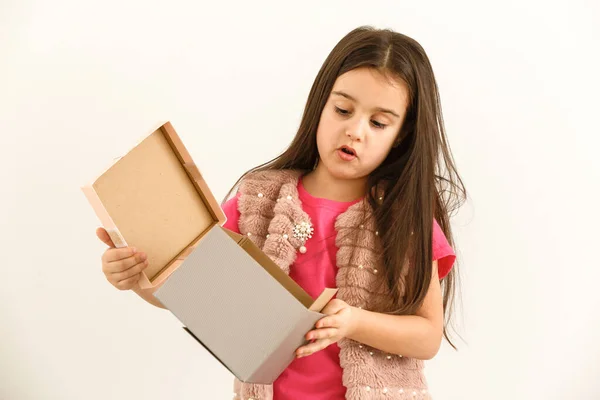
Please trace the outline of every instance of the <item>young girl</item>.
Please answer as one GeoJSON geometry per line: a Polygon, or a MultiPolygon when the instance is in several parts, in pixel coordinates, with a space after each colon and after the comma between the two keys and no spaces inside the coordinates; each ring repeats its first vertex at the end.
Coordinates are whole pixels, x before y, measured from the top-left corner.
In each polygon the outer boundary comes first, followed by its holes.
{"type": "MultiPolygon", "coordinates": [[[[235,398],[247,400],[430,399],[423,373],[423,361],[435,356],[446,333],[444,315],[448,316],[454,288],[455,262],[449,216],[465,197],[464,188],[453,164],[444,131],[438,91],[431,66],[422,47],[411,38],[392,31],[361,27],[347,34],[334,48],[319,71],[310,93],[299,129],[289,148],[277,158],[244,174],[225,198],[238,186],[236,194],[222,205],[228,220],[224,227],[247,236],[314,298],[326,287],[338,287],[338,293],[322,312],[326,315],[306,336],[307,344],[297,350],[297,357],[272,386],[235,382],[235,398]]],[[[105,231],[100,227],[97,236],[111,247],[103,255],[103,270],[108,280],[120,290],[132,289],[151,304],[161,306],[151,292],[140,290],[136,283],[147,263],[143,252],[114,248],[105,231]]]]}

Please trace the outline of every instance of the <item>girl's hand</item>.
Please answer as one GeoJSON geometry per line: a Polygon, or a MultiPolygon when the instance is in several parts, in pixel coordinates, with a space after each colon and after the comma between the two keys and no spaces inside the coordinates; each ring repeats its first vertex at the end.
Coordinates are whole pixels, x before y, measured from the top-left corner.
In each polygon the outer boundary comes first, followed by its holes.
{"type": "Polygon", "coordinates": [[[132,248],[116,248],[105,229],[103,228],[97,228],[96,234],[100,240],[110,247],[102,254],[102,270],[107,280],[116,288],[120,290],[129,290],[135,288],[141,276],[141,272],[148,266],[148,261],[145,253],[139,252],[132,248]]]}
{"type": "Polygon", "coordinates": [[[295,352],[298,358],[307,356],[324,349],[330,345],[339,341],[339,340],[352,334],[356,323],[356,309],[339,299],[332,299],[321,312],[327,316],[319,320],[316,325],[316,329],[307,333],[306,338],[312,342],[309,344],[301,347],[295,352]]]}

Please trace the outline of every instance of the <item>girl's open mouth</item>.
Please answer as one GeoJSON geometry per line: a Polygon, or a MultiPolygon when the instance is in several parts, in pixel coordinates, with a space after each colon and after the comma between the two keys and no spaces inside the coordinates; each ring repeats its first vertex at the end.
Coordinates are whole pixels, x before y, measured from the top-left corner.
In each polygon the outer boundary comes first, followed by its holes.
{"type": "Polygon", "coordinates": [[[346,161],[350,161],[356,158],[356,152],[351,148],[347,146],[343,146],[338,150],[338,154],[342,160],[346,161]]]}

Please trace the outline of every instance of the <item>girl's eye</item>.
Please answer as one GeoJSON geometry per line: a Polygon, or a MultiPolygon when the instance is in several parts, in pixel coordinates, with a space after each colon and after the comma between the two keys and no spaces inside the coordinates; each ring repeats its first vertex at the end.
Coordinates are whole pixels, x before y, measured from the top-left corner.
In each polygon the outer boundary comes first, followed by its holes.
{"type": "Polygon", "coordinates": [[[338,108],[340,107],[335,106],[335,109],[338,114],[345,115],[349,114],[349,111],[344,109],[338,108]]]}
{"type": "Polygon", "coordinates": [[[384,129],[387,125],[380,123],[374,120],[371,121],[374,126],[379,129],[384,129]]]}
{"type": "MultiPolygon", "coordinates": [[[[350,113],[350,111],[335,106],[335,111],[339,114],[345,116],[349,115],[350,113]]],[[[374,120],[372,120],[371,123],[378,129],[383,129],[388,125],[380,123],[378,121],[374,120]]]]}

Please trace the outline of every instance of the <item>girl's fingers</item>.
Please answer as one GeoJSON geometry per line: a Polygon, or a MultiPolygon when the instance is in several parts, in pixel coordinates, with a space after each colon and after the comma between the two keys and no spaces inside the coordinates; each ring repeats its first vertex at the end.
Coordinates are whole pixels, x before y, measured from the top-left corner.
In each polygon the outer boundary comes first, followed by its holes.
{"type": "Polygon", "coordinates": [[[306,335],[306,339],[308,340],[321,339],[329,338],[333,338],[337,335],[338,331],[336,328],[325,328],[321,329],[318,329],[311,331],[306,335]]]}
{"type": "Polygon", "coordinates": [[[297,357],[304,357],[310,355],[314,353],[322,350],[329,346],[333,342],[329,339],[319,339],[313,343],[300,347],[296,352],[297,357]]]}
{"type": "Polygon", "coordinates": [[[141,252],[121,260],[116,261],[105,263],[104,270],[105,274],[116,273],[123,272],[135,266],[136,265],[145,261],[147,257],[144,253],[141,252]]]}
{"type": "Polygon", "coordinates": [[[97,228],[96,233],[97,237],[104,243],[111,248],[115,248],[116,247],[104,227],[101,227],[97,228]]]}
{"type": "Polygon", "coordinates": [[[110,274],[109,279],[114,282],[118,282],[129,278],[135,275],[137,275],[145,269],[149,265],[147,260],[137,264],[124,271],[110,274]]]}
{"type": "MultiPolygon", "coordinates": [[[[102,257],[102,261],[107,264],[125,259],[136,255],[136,250],[134,248],[127,247],[123,248],[111,248],[105,251],[102,257]]],[[[137,253],[138,255],[142,253],[137,253]]]]}
{"type": "Polygon", "coordinates": [[[127,279],[119,281],[114,286],[121,290],[127,290],[131,289],[135,285],[136,285],[139,280],[140,276],[141,275],[137,274],[127,279]]]}
{"type": "Polygon", "coordinates": [[[319,328],[339,328],[340,324],[339,323],[339,319],[336,315],[332,315],[323,318],[317,322],[316,327],[319,328]]]}
{"type": "Polygon", "coordinates": [[[345,307],[349,306],[344,302],[338,299],[332,299],[325,307],[322,311],[322,314],[329,315],[333,315],[335,314],[345,307]]]}

